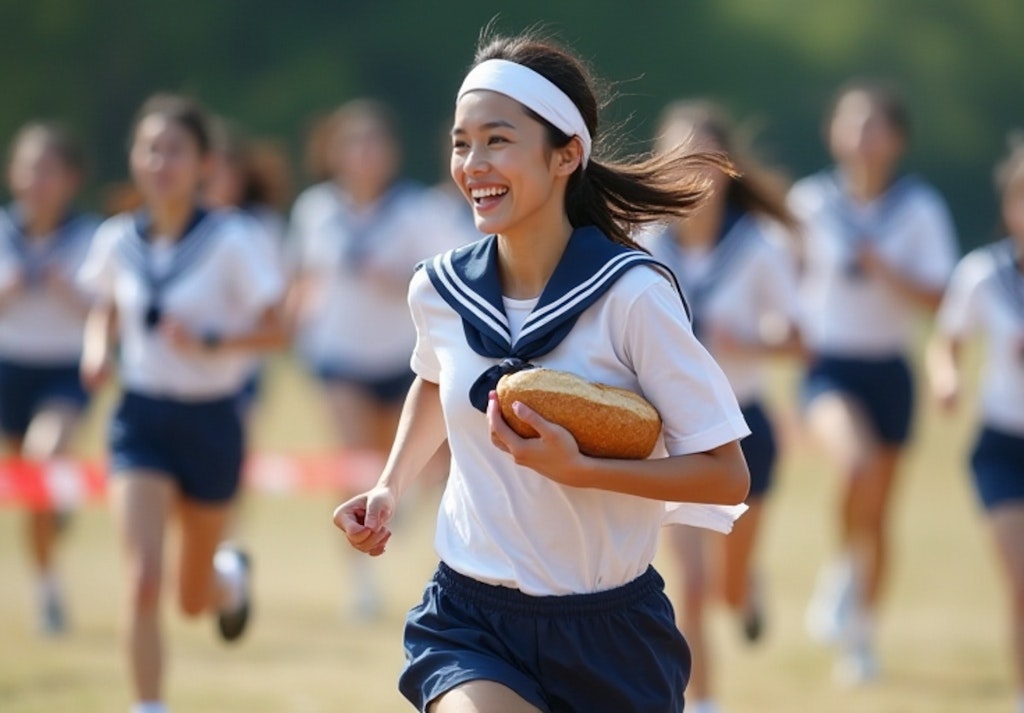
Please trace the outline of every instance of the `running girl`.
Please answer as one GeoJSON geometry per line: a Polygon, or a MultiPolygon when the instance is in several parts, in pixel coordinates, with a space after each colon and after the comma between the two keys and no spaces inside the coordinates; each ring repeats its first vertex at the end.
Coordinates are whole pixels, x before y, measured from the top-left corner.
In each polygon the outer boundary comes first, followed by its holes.
{"type": "Polygon", "coordinates": [[[914,316],[936,309],[956,257],[957,246],[951,219],[942,197],[919,177],[899,173],[910,136],[906,107],[893,89],[858,81],[841,89],[832,109],[827,132],[828,145],[836,166],[798,182],[791,191],[790,206],[803,223],[802,332],[814,356],[803,386],[808,428],[841,474],[838,559],[822,571],[807,613],[807,625],[813,637],[841,645],[835,674],[842,683],[861,683],[877,676],[873,631],[888,559],[888,511],[898,466],[910,433],[914,398],[908,359],[914,316]]]}
{"type": "Polygon", "coordinates": [[[688,691],[689,707],[696,713],[717,711],[713,695],[711,654],[704,627],[708,600],[718,595],[741,617],[744,634],[750,642],[760,638],[763,626],[763,604],[759,590],[761,578],[752,566],[766,497],[771,487],[777,442],[764,407],[764,363],[769,355],[801,353],[796,326],[796,278],[791,258],[775,234],[795,228],[795,220],[786,208],[783,184],[745,154],[732,123],[722,109],[705,100],[675,102],[664,110],[655,150],[668,155],[680,145],[727,154],[740,173],[736,178],[716,169],[711,176],[714,191],[701,208],[685,218],[671,221],[648,233],[643,240],[654,256],[673,269],[694,312],[694,333],[715,358],[728,378],[752,434],[740,442],[752,478],[747,503],[749,509],[726,538],[702,530],[682,527],[671,529],[670,538],[683,564],[684,580],[680,621],[693,655],[693,675],[688,691]]]}
{"type": "Polygon", "coordinates": [[[79,279],[96,294],[97,302],[89,317],[81,370],[84,383],[95,389],[107,376],[120,343],[120,379],[125,391],[110,428],[111,498],[127,559],[127,651],[137,713],[163,713],[163,651],[159,611],[164,578],[164,540],[171,517],[179,521],[177,598],[182,611],[192,617],[216,610],[221,635],[228,641],[240,637],[249,613],[248,556],[232,547],[220,545],[239,481],[244,441],[235,397],[249,372],[252,351],[282,345],[285,340],[277,307],[284,289],[282,276],[265,251],[252,250],[255,223],[240,213],[203,210],[199,202],[200,188],[209,168],[210,139],[203,110],[188,98],[158,94],[143,105],[132,128],[130,170],[146,204],[138,213],[117,215],[102,225],[79,279]]]}
{"type": "Polygon", "coordinates": [[[405,635],[407,661],[399,689],[421,711],[679,711],[689,671],[689,653],[652,562],[661,525],[673,518],[728,528],[738,509],[678,503],[741,503],[749,482],[738,440],[748,433],[724,375],[692,335],[683,302],[668,272],[628,238],[628,228],[660,217],[687,214],[707,195],[702,169],[724,163],[716,154],[679,154],[640,162],[606,163],[594,152],[599,104],[581,60],[547,41],[527,36],[494,39],[481,47],[456,99],[451,174],[473,208],[477,227],[490,237],[428,261],[412,280],[409,297],[418,337],[411,364],[418,375],[406,400],[397,438],[377,486],[339,506],[334,521],[355,548],[374,556],[384,553],[398,501],[445,438],[453,456],[434,541],[442,561],[420,604],[409,615],[405,635]],[[503,422],[493,389],[501,374],[529,363],[562,370],[642,393],[658,408],[665,424],[663,449],[649,461],[619,461],[584,458],[569,433],[519,404],[516,411],[540,433],[539,439],[522,440],[503,422]]]}
{"type": "Polygon", "coordinates": [[[994,543],[1005,573],[1009,591],[1012,651],[1017,713],[1024,713],[1024,143],[1017,143],[997,170],[996,181],[1002,200],[1002,218],[1009,237],[990,246],[979,249],[966,256],[957,267],[939,313],[936,332],[929,350],[929,371],[933,393],[944,407],[953,408],[964,391],[960,354],[963,344],[975,333],[987,341],[981,388],[981,425],[971,458],[976,493],[988,516],[994,543]]]}
{"type": "MultiPolygon", "coordinates": [[[[17,133],[11,146],[7,180],[14,201],[0,212],[0,424],[8,451],[39,478],[46,463],[66,453],[87,398],[77,375],[88,302],[74,284],[74,276],[85,256],[99,221],[95,217],[74,211],[73,202],[84,181],[85,160],[83,150],[66,127],[52,122],[31,122],[17,133]]],[[[38,627],[44,634],[59,634],[66,629],[66,611],[56,571],[56,541],[65,517],[61,503],[49,503],[30,511],[27,524],[28,546],[37,577],[38,627]]]]}

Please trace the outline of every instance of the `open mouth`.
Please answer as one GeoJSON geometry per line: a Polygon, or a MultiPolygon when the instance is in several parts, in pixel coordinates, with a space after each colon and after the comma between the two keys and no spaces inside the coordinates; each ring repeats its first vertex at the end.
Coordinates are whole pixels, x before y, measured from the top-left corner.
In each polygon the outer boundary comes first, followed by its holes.
{"type": "Polygon", "coordinates": [[[486,210],[497,205],[508,192],[509,188],[501,186],[490,186],[492,187],[471,188],[470,195],[476,208],[480,210],[486,210]]]}

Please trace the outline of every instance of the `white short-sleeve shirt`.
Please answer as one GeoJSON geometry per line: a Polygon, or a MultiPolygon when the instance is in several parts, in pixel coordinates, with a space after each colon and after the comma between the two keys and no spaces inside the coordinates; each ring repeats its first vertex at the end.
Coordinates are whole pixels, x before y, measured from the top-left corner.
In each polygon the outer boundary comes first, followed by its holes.
{"type": "MultiPolygon", "coordinates": [[[[461,319],[435,289],[423,269],[411,281],[409,299],[418,338],[411,365],[421,378],[438,383],[453,462],[440,509],[434,545],[441,559],[454,569],[479,581],[516,588],[533,596],[593,592],[622,585],[643,573],[654,557],[660,527],[667,521],[665,502],[605,491],[566,487],[512,461],[491,443],[486,418],[468,401],[471,384],[495,361],[478,355],[467,346],[461,319]]],[[[555,349],[532,363],[643,394],[658,410],[664,422],[663,439],[653,457],[703,452],[749,434],[726,377],[692,334],[678,294],[664,275],[649,267],[629,269],[602,297],[581,314],[573,329],[555,349]]],[[[510,321],[517,324],[530,304],[514,300],[510,321]]]]}
{"type": "Polygon", "coordinates": [[[981,371],[981,409],[983,421],[999,429],[1024,436],[1024,275],[1015,274],[1019,297],[1015,298],[1006,285],[1004,251],[1010,247],[1004,242],[975,250],[963,258],[955,269],[937,318],[937,329],[951,337],[963,339],[975,335],[983,336],[986,343],[985,356],[981,371]]]}
{"type": "MultiPolygon", "coordinates": [[[[780,243],[766,231],[760,221],[748,216],[735,228],[748,231],[733,258],[722,262],[720,274],[715,274],[713,283],[699,304],[691,300],[691,306],[700,309],[702,322],[709,330],[720,329],[744,342],[761,342],[766,334],[771,332],[775,323],[792,324],[797,320],[797,293],[795,268],[792,258],[780,243]]],[[[717,267],[713,251],[691,249],[678,245],[663,226],[641,234],[639,239],[657,259],[673,270],[685,293],[690,296],[689,286],[703,283],[717,267]]],[[[726,375],[740,404],[745,406],[762,398],[765,386],[764,357],[749,353],[712,354],[726,375]]]]}
{"type": "Polygon", "coordinates": [[[461,243],[461,234],[451,235],[443,229],[449,226],[451,206],[438,206],[432,193],[410,183],[396,186],[375,205],[359,210],[334,183],[321,183],[306,190],[298,198],[292,212],[289,243],[293,253],[293,269],[311,279],[313,300],[302,320],[298,337],[298,350],[306,362],[321,367],[333,367],[364,378],[387,378],[407,370],[409,357],[415,344],[415,330],[409,316],[406,298],[408,284],[417,263],[461,243]]]}
{"type": "MultiPolygon", "coordinates": [[[[80,284],[102,300],[112,301],[117,307],[121,355],[121,378],[125,389],[146,395],[190,401],[222,398],[236,393],[251,372],[252,357],[242,352],[185,353],[171,345],[159,331],[146,326],[146,313],[152,302],[149,284],[137,265],[127,258],[127,243],[139,240],[134,217],[126,213],[109,219],[98,229],[94,245],[79,274],[80,284]]],[[[281,301],[284,289],[283,275],[266,248],[262,228],[249,217],[237,211],[213,211],[192,231],[209,230],[207,241],[198,251],[194,262],[165,288],[160,301],[164,316],[178,320],[198,335],[210,333],[226,337],[252,330],[266,310],[281,301]]],[[[166,268],[188,237],[172,242],[156,236],[144,244],[147,257],[157,272],[166,268]]]]}
{"type": "Polygon", "coordinates": [[[99,222],[94,216],[84,215],[73,217],[52,234],[27,241],[22,235],[15,216],[5,210],[0,210],[0,292],[20,280],[24,286],[0,306],[0,358],[31,365],[63,365],[77,363],[81,352],[85,317],[81,308],[46,285],[44,273],[56,273],[70,288],[75,289],[75,275],[85,257],[99,222]]]}
{"type": "Polygon", "coordinates": [[[945,203],[936,190],[914,177],[905,177],[879,198],[867,204],[856,203],[842,193],[835,172],[822,172],[796,182],[789,195],[789,206],[802,223],[806,259],[801,282],[801,308],[803,335],[808,345],[818,353],[852,357],[887,357],[906,353],[912,335],[913,305],[887,285],[876,279],[852,274],[850,268],[858,240],[867,235],[882,258],[900,272],[922,284],[939,289],[943,288],[955,263],[958,251],[954,227],[945,203]]]}

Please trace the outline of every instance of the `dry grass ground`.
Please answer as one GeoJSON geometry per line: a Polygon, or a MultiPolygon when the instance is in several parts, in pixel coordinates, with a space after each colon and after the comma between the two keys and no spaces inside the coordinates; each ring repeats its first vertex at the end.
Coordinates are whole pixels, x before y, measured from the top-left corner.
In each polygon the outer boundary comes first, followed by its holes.
{"type": "MultiPolygon", "coordinates": [[[[886,677],[864,690],[844,691],[831,685],[829,652],[806,640],[801,615],[818,565],[830,550],[833,483],[811,451],[797,443],[783,462],[762,547],[771,625],[765,643],[752,649],[741,644],[736,623],[723,613],[714,623],[723,709],[729,713],[791,711],[926,713],[995,713],[1011,710],[1002,592],[993,556],[962,465],[970,437],[966,414],[950,420],[927,411],[906,468],[895,514],[896,563],[879,645],[886,677]]],[[[434,564],[430,541],[435,494],[426,495],[407,511],[385,557],[373,563],[386,587],[383,619],[373,624],[355,624],[342,616],[346,590],[342,544],[329,524],[333,498],[322,493],[270,498],[253,493],[246,501],[241,530],[256,556],[257,612],[253,631],[238,647],[226,648],[216,640],[211,622],[185,622],[169,605],[166,609],[170,663],[167,696],[175,711],[194,713],[299,713],[408,710],[396,692],[395,679],[401,663],[401,629],[404,610],[415,602],[434,564]]],[[[47,640],[35,635],[30,582],[21,549],[18,512],[0,510],[0,712],[5,713],[114,713],[127,710],[129,697],[119,649],[120,561],[109,515],[101,505],[80,512],[63,552],[62,565],[69,590],[73,629],[65,639],[47,640]]],[[[265,411],[256,426],[257,442],[267,447],[312,450],[323,446],[327,435],[307,382],[284,362],[275,364],[265,411]]],[[[83,435],[83,449],[95,452],[101,406],[83,435]]],[[[671,585],[677,574],[670,561],[660,562],[671,585]]],[[[782,373],[780,390],[791,384],[791,375],[782,373]]]]}

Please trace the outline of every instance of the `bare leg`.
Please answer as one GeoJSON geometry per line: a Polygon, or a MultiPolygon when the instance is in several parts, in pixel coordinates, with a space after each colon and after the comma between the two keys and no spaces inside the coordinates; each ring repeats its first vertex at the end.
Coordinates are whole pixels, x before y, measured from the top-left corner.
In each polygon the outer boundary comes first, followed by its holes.
{"type": "Polygon", "coordinates": [[[445,693],[428,706],[428,713],[540,713],[539,709],[527,702],[506,686],[492,681],[478,680],[465,683],[445,693]]]}
{"type": "Polygon", "coordinates": [[[670,527],[669,541],[675,555],[683,570],[683,585],[680,592],[681,601],[677,607],[677,623],[689,644],[692,660],[691,674],[687,688],[687,700],[696,702],[709,700],[712,696],[711,652],[705,629],[705,618],[710,590],[709,564],[707,556],[707,542],[701,530],[684,526],[670,527]]]}
{"type": "MultiPolygon", "coordinates": [[[[336,383],[330,385],[327,390],[328,403],[334,424],[336,442],[343,450],[350,451],[374,452],[380,455],[382,464],[389,450],[397,424],[397,409],[395,413],[394,423],[387,429],[387,414],[382,414],[380,405],[361,388],[350,384],[336,383]]],[[[380,609],[380,598],[374,575],[375,563],[351,548],[345,547],[344,556],[347,562],[348,591],[353,596],[352,611],[357,619],[367,620],[376,618],[380,609]]],[[[372,482],[350,482],[341,496],[346,499],[372,486],[372,482]]]]}
{"type": "MultiPolygon", "coordinates": [[[[49,633],[58,633],[64,628],[64,615],[55,568],[56,550],[60,527],[59,503],[29,511],[26,531],[29,551],[39,584],[41,601],[44,610],[43,627],[49,633]]],[[[54,402],[43,407],[32,420],[22,441],[11,445],[16,448],[11,452],[21,453],[25,460],[40,465],[66,452],[78,421],[79,411],[77,407],[69,404],[54,402]]]]}
{"type": "Polygon", "coordinates": [[[217,608],[221,602],[213,565],[214,555],[223,538],[230,518],[231,504],[206,504],[183,499],[180,503],[181,546],[178,567],[178,596],[180,608],[186,616],[195,617],[217,608]]]}
{"type": "Polygon", "coordinates": [[[1019,700],[1024,700],[1024,503],[1017,502],[998,507],[991,512],[990,519],[994,539],[1009,589],[1012,649],[1014,658],[1013,665],[1014,676],[1019,700]]]}
{"type": "Polygon", "coordinates": [[[763,512],[763,498],[755,498],[747,502],[749,509],[735,523],[732,531],[728,536],[715,538],[719,541],[719,558],[721,565],[721,589],[722,597],[728,606],[736,611],[741,611],[750,604],[750,586],[752,575],[752,565],[763,512]]]}
{"type": "Polygon", "coordinates": [[[160,626],[159,607],[163,576],[163,553],[166,525],[176,497],[173,481],[167,476],[151,472],[136,471],[117,475],[111,488],[112,504],[119,529],[128,570],[128,595],[126,645],[134,691],[137,701],[161,701],[163,664],[164,660],[160,626]]]}

